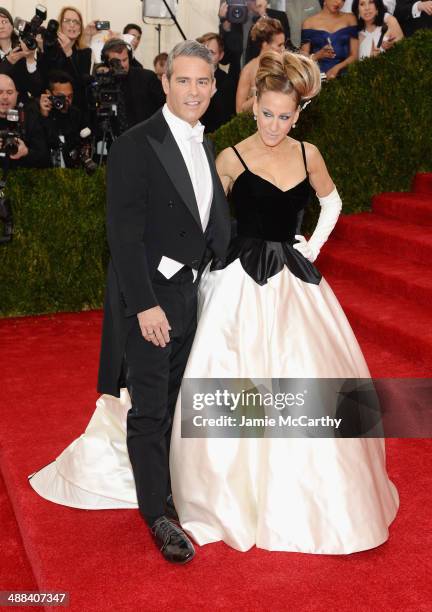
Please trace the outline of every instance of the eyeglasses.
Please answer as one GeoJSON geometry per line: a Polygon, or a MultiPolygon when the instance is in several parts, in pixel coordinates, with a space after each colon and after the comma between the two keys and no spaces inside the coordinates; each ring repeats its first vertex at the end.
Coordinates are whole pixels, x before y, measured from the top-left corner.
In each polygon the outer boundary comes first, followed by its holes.
{"type": "Polygon", "coordinates": [[[4,26],[5,25],[10,24],[9,20],[5,19],[0,19],[0,25],[4,26]]]}
{"type": "Polygon", "coordinates": [[[81,26],[81,22],[80,21],[76,19],[64,18],[63,21],[64,24],[70,25],[81,26]]]}

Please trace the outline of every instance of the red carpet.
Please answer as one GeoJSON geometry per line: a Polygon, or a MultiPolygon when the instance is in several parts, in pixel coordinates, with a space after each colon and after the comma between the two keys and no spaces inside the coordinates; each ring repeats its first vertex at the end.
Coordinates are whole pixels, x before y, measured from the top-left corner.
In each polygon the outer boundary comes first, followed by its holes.
{"type": "MultiPolygon", "coordinates": [[[[0,465],[28,559],[39,589],[70,591],[72,611],[122,610],[218,610],[361,611],[380,610],[429,611],[432,598],[430,571],[431,532],[430,528],[432,440],[390,440],[387,444],[389,474],[400,492],[401,506],[387,543],[370,551],[339,557],[286,553],[272,553],[256,549],[241,554],[220,543],[198,549],[197,558],[184,568],[166,564],[155,549],[137,511],[82,511],[59,506],[40,499],[28,485],[26,476],[50,461],[83,430],[94,408],[101,316],[98,311],[0,321],[2,412],[0,422],[0,465]]],[[[350,247],[344,245],[345,227],[326,248],[319,265],[338,295],[355,328],[374,376],[426,376],[430,370],[430,328],[420,330],[425,317],[430,275],[424,260],[419,261],[422,281],[411,281],[403,265],[412,266],[419,254],[417,248],[409,259],[396,244],[392,258],[383,239],[383,249],[372,236],[369,247],[364,235],[356,242],[356,229],[349,234],[350,247]],[[350,250],[351,268],[345,265],[350,250]]],[[[33,579],[6,496],[0,496],[2,525],[8,535],[2,539],[10,554],[2,554],[0,590],[33,588],[33,579]]],[[[382,231],[389,220],[376,210],[368,215],[382,231]]],[[[362,214],[351,219],[360,232],[362,214]]],[[[418,224],[418,239],[426,232],[418,224]]]]}

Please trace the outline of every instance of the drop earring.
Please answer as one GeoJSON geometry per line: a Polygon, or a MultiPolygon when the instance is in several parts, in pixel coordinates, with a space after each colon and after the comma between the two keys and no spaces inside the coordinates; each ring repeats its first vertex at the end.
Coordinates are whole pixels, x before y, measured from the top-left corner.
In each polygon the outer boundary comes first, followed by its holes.
{"type": "Polygon", "coordinates": [[[257,117],[254,113],[253,117],[256,122],[257,118],[257,117]]]}

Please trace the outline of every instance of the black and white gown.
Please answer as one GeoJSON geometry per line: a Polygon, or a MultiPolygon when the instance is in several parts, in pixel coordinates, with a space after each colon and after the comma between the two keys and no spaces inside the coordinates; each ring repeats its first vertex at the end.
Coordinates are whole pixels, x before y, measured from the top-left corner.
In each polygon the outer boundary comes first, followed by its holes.
{"type": "MultiPolygon", "coordinates": [[[[181,438],[181,409],[179,396],[174,419],[170,458],[172,491],[182,526],[200,545],[221,540],[244,552],[255,545],[263,549],[328,554],[346,554],[375,547],[387,540],[389,526],[396,514],[399,503],[397,490],[387,476],[384,441],[379,438],[227,438],[181,438]]],[[[308,176],[291,189],[284,191],[249,170],[242,160],[244,170],[234,183],[232,195],[238,227],[237,237],[232,241],[225,268],[204,273],[199,289],[199,324],[185,374],[185,378],[368,378],[370,374],[357,341],[335,295],[316,267],[293,248],[299,215],[308,203],[310,191],[308,176]]],[[[137,507],[133,478],[126,447],[126,414],[131,405],[127,392],[123,389],[120,399],[105,395],[101,396],[86,432],[71,444],[55,461],[30,477],[30,483],[40,495],[58,503],[87,509],[137,507]]]]}

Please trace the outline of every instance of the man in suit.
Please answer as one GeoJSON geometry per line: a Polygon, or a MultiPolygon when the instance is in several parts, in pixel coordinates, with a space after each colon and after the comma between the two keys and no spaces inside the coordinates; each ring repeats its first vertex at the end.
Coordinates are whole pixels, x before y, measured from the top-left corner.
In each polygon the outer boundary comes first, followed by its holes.
{"type": "Polygon", "coordinates": [[[405,36],[410,36],[420,29],[432,29],[432,0],[421,1],[411,0],[396,0],[396,6],[394,15],[399,22],[405,36]]]}
{"type": "Polygon", "coordinates": [[[197,274],[211,258],[224,259],[230,236],[230,219],[224,192],[216,171],[210,145],[203,138],[203,127],[198,121],[208,107],[214,86],[214,70],[211,56],[206,47],[195,41],[186,41],[176,46],[168,57],[167,70],[162,82],[167,98],[166,106],[149,119],[128,131],[115,141],[109,155],[107,174],[107,232],[111,255],[108,273],[98,390],[118,397],[123,379],[129,392],[132,406],[127,416],[127,444],[136,485],[139,510],[147,523],[164,557],[171,562],[185,563],[195,556],[192,543],[178,526],[169,519],[175,512],[170,493],[168,458],[171,421],[180,385],[196,329],[197,274]]]}
{"type": "Polygon", "coordinates": [[[134,67],[131,63],[133,59],[132,49],[126,42],[121,39],[114,38],[107,41],[102,49],[101,56],[102,60],[107,67],[111,67],[114,59],[124,72],[124,76],[118,82],[122,94],[126,117],[126,126],[131,127],[153,115],[155,111],[162,107],[165,101],[165,96],[159,80],[152,70],[134,67]]]}
{"type": "Polygon", "coordinates": [[[253,42],[250,37],[250,33],[253,26],[260,17],[267,17],[278,19],[281,23],[285,33],[286,40],[289,41],[290,37],[290,30],[286,12],[270,9],[267,0],[248,0],[248,20],[243,24],[232,24],[226,19],[228,10],[228,6],[227,2],[222,2],[219,10],[220,26],[220,34],[223,40],[225,49],[224,64],[230,64],[229,74],[234,79],[237,84],[239,78],[241,67],[259,55],[260,50],[253,42]]]}
{"type": "Polygon", "coordinates": [[[216,91],[212,98],[209,106],[202,118],[206,133],[211,133],[217,130],[221,126],[229,121],[235,114],[235,106],[236,86],[232,79],[226,72],[219,68],[219,64],[224,55],[223,39],[217,33],[209,32],[196,39],[208,48],[212,56],[215,67],[215,79],[216,91]]]}

